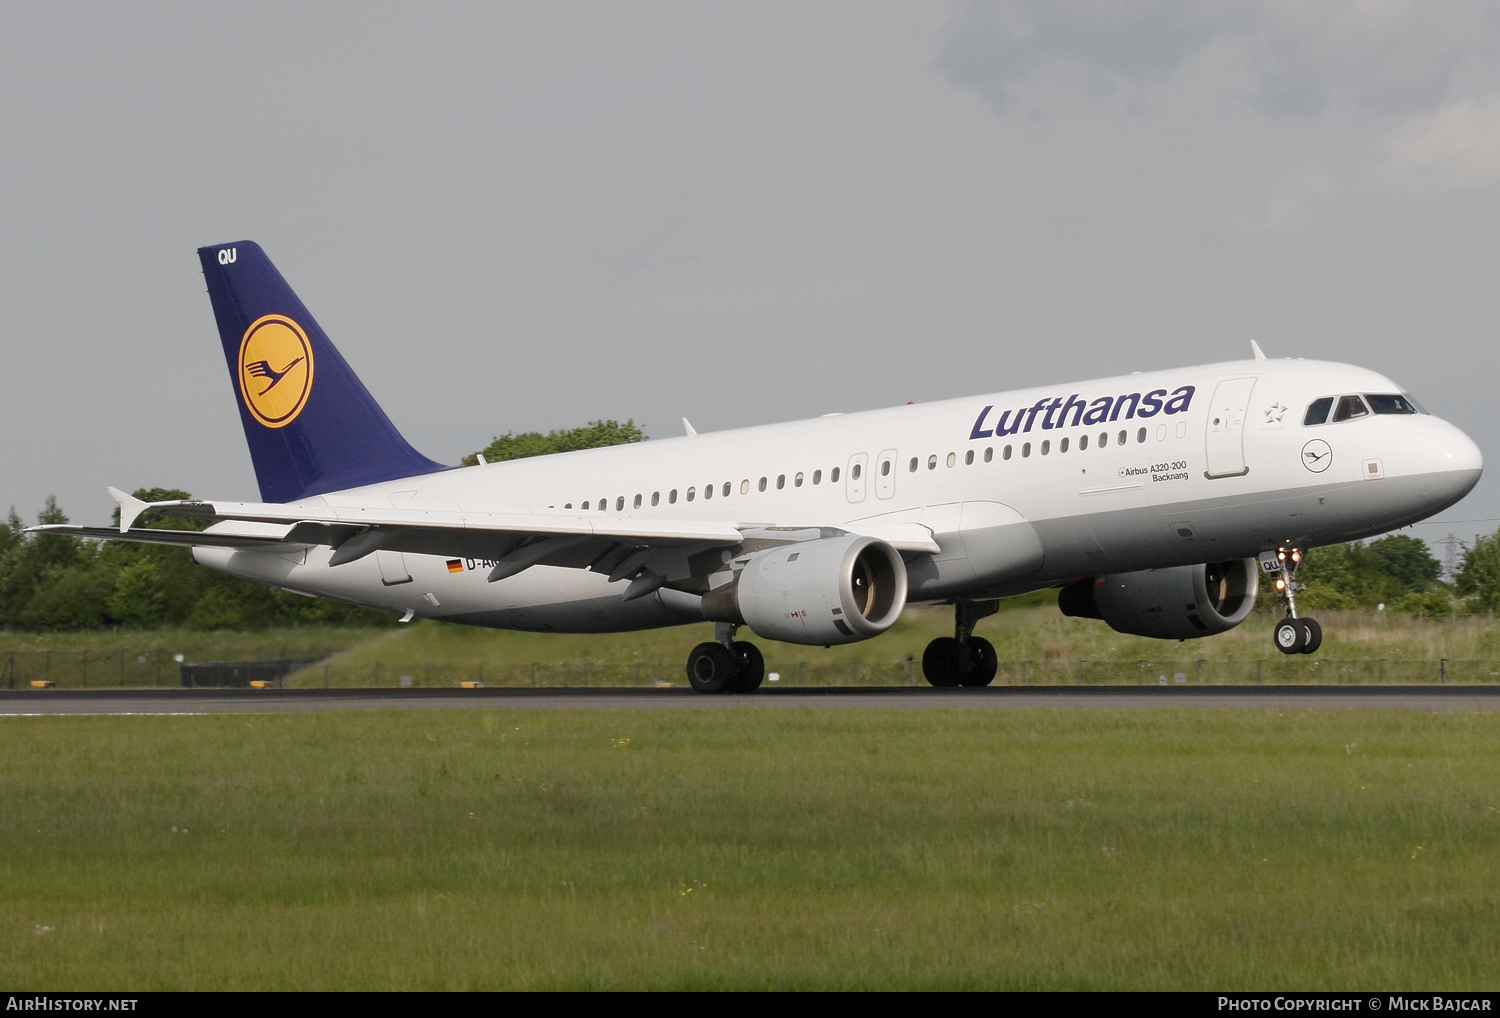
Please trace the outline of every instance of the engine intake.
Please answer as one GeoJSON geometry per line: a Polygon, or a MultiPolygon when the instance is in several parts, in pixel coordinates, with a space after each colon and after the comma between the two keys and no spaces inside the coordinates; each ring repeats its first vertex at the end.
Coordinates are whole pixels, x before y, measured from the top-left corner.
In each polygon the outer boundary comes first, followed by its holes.
{"type": "Polygon", "coordinates": [[[843,644],[868,639],[885,631],[898,619],[905,605],[908,587],[905,565],[899,553],[888,543],[869,537],[846,535],[781,546],[752,556],[741,571],[734,594],[740,617],[757,634],[768,639],[807,645],[843,644]]]}
{"type": "Polygon", "coordinates": [[[1222,562],[1090,577],[1071,584],[1059,591],[1059,607],[1066,616],[1101,619],[1117,632],[1163,639],[1191,639],[1224,632],[1243,622],[1255,605],[1260,575],[1256,559],[1243,559],[1222,562]]]}

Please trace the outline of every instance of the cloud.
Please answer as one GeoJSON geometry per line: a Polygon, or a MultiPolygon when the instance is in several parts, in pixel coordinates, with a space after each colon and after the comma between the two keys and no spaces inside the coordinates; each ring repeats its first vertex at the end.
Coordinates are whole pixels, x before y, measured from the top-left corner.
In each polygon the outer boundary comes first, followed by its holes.
{"type": "Polygon", "coordinates": [[[1316,117],[1335,104],[1393,116],[1429,111],[1482,79],[1493,79],[1496,53],[1500,53],[1500,4],[1493,0],[1458,0],[1437,4],[1408,0],[1146,0],[1125,4],[1109,0],[970,0],[958,9],[937,64],[955,81],[980,93],[997,112],[1008,109],[1034,74],[1072,74],[1083,93],[1097,96],[1169,83],[1189,63],[1209,64],[1226,99],[1238,100],[1269,117],[1316,117]]]}
{"type": "Polygon", "coordinates": [[[1385,141],[1386,160],[1382,169],[1386,179],[1421,190],[1446,191],[1479,188],[1500,180],[1500,96],[1482,99],[1467,99],[1446,105],[1433,114],[1410,119],[1388,135],[1385,141]]]}

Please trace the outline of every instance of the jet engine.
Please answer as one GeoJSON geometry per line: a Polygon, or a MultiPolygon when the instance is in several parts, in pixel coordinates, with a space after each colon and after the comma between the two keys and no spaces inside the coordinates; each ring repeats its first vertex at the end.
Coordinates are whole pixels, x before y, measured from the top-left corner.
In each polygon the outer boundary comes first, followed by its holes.
{"type": "Polygon", "coordinates": [[[1225,632],[1244,621],[1254,606],[1259,584],[1259,568],[1255,559],[1241,559],[1222,562],[1106,575],[1081,579],[1059,591],[1059,607],[1066,616],[1101,619],[1117,632],[1163,639],[1189,639],[1225,632]]]}
{"type": "Polygon", "coordinates": [[[889,543],[869,537],[845,535],[785,545],[757,553],[747,561],[733,587],[713,592],[703,598],[705,615],[714,619],[734,614],[763,638],[798,644],[821,645],[850,643],[874,637],[889,628],[901,614],[907,598],[907,575],[903,559],[889,543]]]}

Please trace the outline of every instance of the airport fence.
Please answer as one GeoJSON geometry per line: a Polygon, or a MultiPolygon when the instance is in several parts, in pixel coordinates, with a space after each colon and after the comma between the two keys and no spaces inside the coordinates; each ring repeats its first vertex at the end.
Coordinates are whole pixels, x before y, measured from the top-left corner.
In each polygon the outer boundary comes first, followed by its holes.
{"type": "MultiPolygon", "coordinates": [[[[1229,685],[1500,684],[1500,660],[1460,659],[1407,660],[1397,659],[1278,658],[1250,660],[1152,659],[1096,661],[1029,660],[1000,662],[993,686],[1152,685],[1229,685]]],[[[584,661],[560,662],[383,663],[353,666],[328,660],[293,673],[285,680],[289,687],[453,687],[470,681],[498,687],[631,687],[687,684],[682,662],[616,664],[584,661]]],[[[770,659],[766,665],[768,686],[926,686],[919,661],[877,662],[813,662],[770,659]]]]}
{"type": "Polygon", "coordinates": [[[215,667],[253,664],[278,675],[312,664],[328,656],[331,651],[299,655],[295,660],[284,652],[276,658],[261,662],[220,662],[188,663],[184,655],[164,647],[151,650],[125,650],[103,653],[91,651],[0,651],[0,689],[21,689],[49,685],[56,688],[145,688],[196,685],[236,684],[237,680],[227,672],[216,674],[215,667]],[[195,681],[188,676],[195,671],[199,678],[195,681]]]}
{"type": "MultiPolygon", "coordinates": [[[[568,686],[619,687],[687,684],[682,661],[621,664],[589,661],[536,662],[387,660],[371,664],[352,664],[325,653],[286,655],[255,662],[185,662],[167,649],[146,652],[32,651],[0,652],[0,689],[22,689],[49,684],[57,688],[137,688],[244,684],[255,677],[289,687],[452,687],[470,681],[490,686],[552,688],[568,686]]],[[[1000,661],[993,685],[1217,685],[1500,684],[1500,659],[1276,657],[1255,659],[1168,658],[1123,660],[1057,659],[1000,661]]],[[[920,661],[809,661],[771,656],[765,665],[771,684],[785,686],[925,686],[920,661]]]]}

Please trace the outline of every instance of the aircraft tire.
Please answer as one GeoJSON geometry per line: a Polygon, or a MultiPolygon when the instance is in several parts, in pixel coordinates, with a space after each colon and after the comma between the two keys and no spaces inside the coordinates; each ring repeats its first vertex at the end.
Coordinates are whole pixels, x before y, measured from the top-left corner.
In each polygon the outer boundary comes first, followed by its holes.
{"type": "Polygon", "coordinates": [[[1278,650],[1285,654],[1290,655],[1300,653],[1308,635],[1302,624],[1303,620],[1287,618],[1277,624],[1274,631],[1273,640],[1278,650]]]}
{"type": "Polygon", "coordinates": [[[1320,624],[1316,620],[1309,618],[1298,619],[1304,631],[1304,642],[1299,653],[1308,654],[1313,654],[1319,649],[1323,636],[1320,624]]]}
{"type": "Polygon", "coordinates": [[[971,636],[967,643],[970,660],[970,667],[967,674],[960,681],[960,685],[971,687],[981,687],[988,686],[996,676],[998,669],[998,657],[993,645],[986,639],[971,636]]]}
{"type": "Polygon", "coordinates": [[[954,637],[940,637],[930,642],[924,652],[922,664],[924,675],[932,686],[945,688],[959,686],[972,667],[972,662],[962,645],[954,637]]]}
{"type": "Polygon", "coordinates": [[[737,694],[747,694],[755,692],[763,681],[765,670],[763,655],[755,644],[745,641],[737,641],[732,644],[732,654],[738,658],[738,666],[727,688],[727,692],[737,694]]]}
{"type": "Polygon", "coordinates": [[[716,642],[706,642],[695,647],[689,656],[686,668],[689,685],[698,693],[715,694],[727,691],[738,669],[739,663],[728,649],[716,642]]]}

